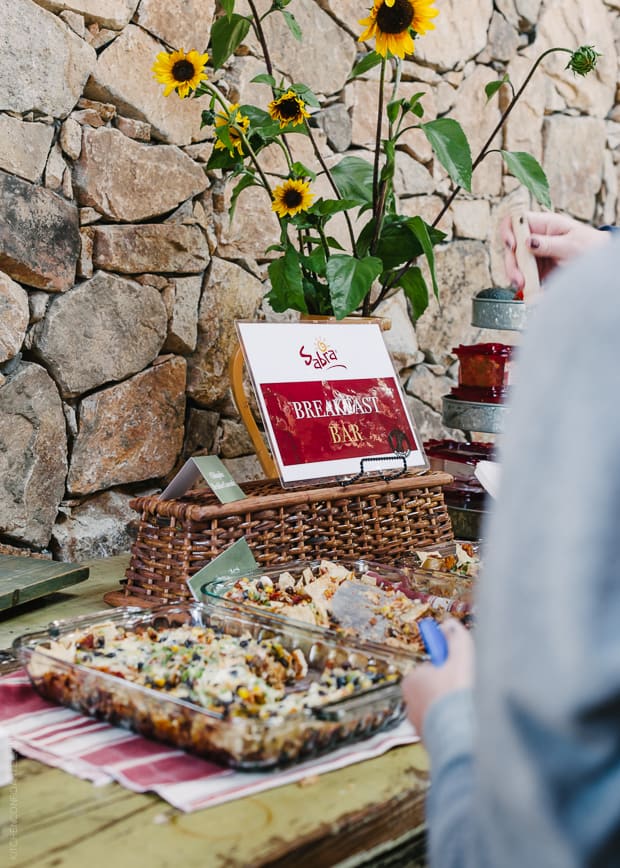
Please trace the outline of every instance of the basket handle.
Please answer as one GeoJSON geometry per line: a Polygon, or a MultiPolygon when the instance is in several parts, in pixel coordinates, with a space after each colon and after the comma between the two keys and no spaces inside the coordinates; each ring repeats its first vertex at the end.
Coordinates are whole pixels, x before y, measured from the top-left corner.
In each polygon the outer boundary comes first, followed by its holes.
{"type": "Polygon", "coordinates": [[[234,402],[253,443],[256,454],[263,470],[267,478],[277,478],[278,475],[275,464],[264,441],[250,407],[243,385],[244,359],[241,347],[238,343],[229,361],[229,375],[234,402]]]}

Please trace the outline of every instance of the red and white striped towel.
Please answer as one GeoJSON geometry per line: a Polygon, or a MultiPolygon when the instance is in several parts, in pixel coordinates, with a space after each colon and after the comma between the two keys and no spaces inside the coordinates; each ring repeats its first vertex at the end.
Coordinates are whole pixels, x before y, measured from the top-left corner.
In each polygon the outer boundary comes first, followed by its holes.
{"type": "Polygon", "coordinates": [[[47,702],[33,690],[26,674],[20,671],[0,678],[0,723],[8,731],[11,745],[19,754],[59,768],[100,785],[113,780],[136,792],[152,791],[181,811],[190,812],[327,772],[381,755],[394,747],[418,741],[413,728],[405,721],[393,729],[376,735],[364,741],[348,745],[325,756],[281,770],[252,773],[235,771],[139,736],[128,731],[84,716],[72,710],[47,702]]]}

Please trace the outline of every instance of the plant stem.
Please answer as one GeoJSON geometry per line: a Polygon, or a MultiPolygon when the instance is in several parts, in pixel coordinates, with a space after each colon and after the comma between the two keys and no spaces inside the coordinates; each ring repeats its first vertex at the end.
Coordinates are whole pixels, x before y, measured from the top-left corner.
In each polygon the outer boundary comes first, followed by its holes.
{"type": "MultiPolygon", "coordinates": [[[[573,53],[570,49],[562,48],[549,48],[540,55],[532,66],[528,74],[519,89],[514,95],[495,127],[482,147],[476,158],[472,164],[472,172],[475,170],[485,156],[494,138],[503,126],[532,77],[534,73],[544,58],[548,55],[555,52],[562,52],[573,53]]],[[[461,186],[456,186],[431,226],[435,227],[446,212],[461,189],[461,186]]]]}
{"type": "MultiPolygon", "coordinates": [[[[273,77],[273,65],[271,60],[267,43],[262,26],[262,21],[258,13],[254,0],[248,0],[252,15],[252,25],[259,40],[268,74],[273,77]]],[[[281,136],[282,140],[289,156],[289,166],[293,159],[291,150],[285,134],[281,136]]],[[[272,95],[275,100],[276,96],[275,91],[272,86],[272,95]]],[[[265,17],[270,13],[266,12],[265,17]]]]}
{"type": "Polygon", "coordinates": [[[267,44],[262,27],[261,22],[254,0],[247,0],[252,13],[252,22],[253,26],[262,48],[264,60],[266,65],[268,74],[273,75],[273,68],[270,57],[267,44]]]}
{"type": "MultiPolygon", "coordinates": [[[[335,194],[337,199],[342,200],[342,196],[324,159],[317,144],[311,128],[305,118],[304,124],[313,148],[314,153],[326,176],[335,194]]],[[[347,224],[352,250],[353,255],[357,257],[357,248],[353,229],[350,217],[347,211],[343,212],[347,224]]]]}
{"type": "Polygon", "coordinates": [[[382,57],[381,63],[377,113],[377,122],[375,142],[375,150],[373,170],[373,217],[375,221],[378,217],[379,189],[379,167],[381,148],[381,137],[383,114],[383,109],[385,78],[386,58],[382,57]]]}
{"type": "MultiPolygon", "coordinates": [[[[472,164],[472,173],[486,156],[493,140],[505,123],[532,77],[537,68],[546,56],[555,52],[564,52],[574,54],[570,49],[560,47],[545,49],[533,64],[528,74],[520,87],[516,92],[472,164]]],[[[385,287],[385,292],[395,285],[414,263],[417,257],[412,257],[402,266],[385,287]]],[[[456,186],[431,225],[435,228],[460,191],[462,186],[456,186]]]]}
{"type": "Polygon", "coordinates": [[[237,127],[240,137],[262,181],[264,186],[273,201],[273,194],[268,180],[260,165],[258,158],[244,132],[237,127]]]}

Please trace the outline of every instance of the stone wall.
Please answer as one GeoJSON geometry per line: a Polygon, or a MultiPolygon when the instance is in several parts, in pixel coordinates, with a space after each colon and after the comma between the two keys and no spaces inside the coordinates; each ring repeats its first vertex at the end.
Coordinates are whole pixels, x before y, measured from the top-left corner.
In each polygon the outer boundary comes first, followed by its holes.
{"type": "MultiPolygon", "coordinates": [[[[201,100],[164,99],[150,69],[161,47],[206,48],[216,2],[207,0],[0,0],[4,39],[0,65],[0,543],[75,559],[128,548],[132,514],[127,502],[132,493],[158,490],[188,454],[209,451],[221,454],[239,481],[262,475],[230,398],[226,363],[234,345],[234,319],[270,316],[262,307],[266,273],[265,249],[278,233],[268,205],[255,190],[242,194],[232,227],[226,214],[230,190],[204,168],[212,149],[208,128],[200,129],[201,100]]],[[[498,100],[486,102],[483,85],[507,72],[518,85],[535,57],[548,46],[594,44],[602,54],[596,74],[582,80],[565,71],[566,55],[547,61],[503,132],[503,146],[533,152],[547,170],[555,208],[596,223],[617,221],[620,112],[616,105],[619,0],[469,0],[464,16],[462,0],[435,0],[440,13],[435,32],[419,41],[415,59],[404,64],[402,94],[423,90],[427,120],[448,113],[462,122],[475,150],[498,118],[498,100]]],[[[470,300],[475,291],[505,282],[495,228],[502,214],[524,195],[493,155],[475,172],[475,196],[459,196],[441,225],[450,240],[437,254],[442,309],[433,304],[413,330],[399,297],[384,305],[394,324],[387,337],[423,438],[442,435],[441,398],[454,382],[453,346],[491,337],[470,327],[470,300]]],[[[374,77],[347,83],[362,18],[371,0],[294,0],[291,7],[305,35],[302,47],[275,24],[269,36],[277,69],[287,78],[306,81],[323,101],[317,130],[326,155],[362,154],[372,146],[375,87],[374,77]]],[[[402,211],[432,220],[450,189],[425,140],[414,131],[398,157],[397,186],[402,211]]],[[[263,68],[256,45],[251,39],[216,78],[230,101],[266,102],[266,86],[250,83],[263,68]]],[[[310,163],[306,141],[297,136],[299,159],[310,163]]]]}

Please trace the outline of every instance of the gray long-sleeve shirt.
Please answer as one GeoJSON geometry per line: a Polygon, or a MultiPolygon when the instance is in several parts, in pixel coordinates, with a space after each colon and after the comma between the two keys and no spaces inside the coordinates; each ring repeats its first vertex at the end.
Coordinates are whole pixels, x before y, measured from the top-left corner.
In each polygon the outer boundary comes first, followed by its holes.
{"type": "Polygon", "coordinates": [[[473,697],[466,691],[446,697],[432,707],[425,722],[424,737],[431,756],[433,782],[428,804],[432,868],[574,868],[609,868],[620,865],[620,247],[616,239],[605,248],[570,265],[555,277],[530,321],[516,369],[516,384],[500,452],[502,467],[501,491],[485,532],[485,564],[478,591],[476,642],[476,682],[473,697]]]}

